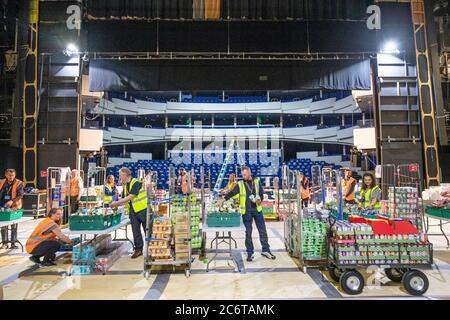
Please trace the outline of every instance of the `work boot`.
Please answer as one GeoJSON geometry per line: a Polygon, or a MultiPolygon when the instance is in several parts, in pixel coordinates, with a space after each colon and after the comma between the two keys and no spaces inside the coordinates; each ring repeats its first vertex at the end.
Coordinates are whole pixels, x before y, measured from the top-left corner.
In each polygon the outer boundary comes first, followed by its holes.
{"type": "Polygon", "coordinates": [[[31,261],[36,264],[40,264],[41,262],[39,257],[35,256],[32,256],[28,259],[31,261]]]}
{"type": "Polygon", "coordinates": [[[276,258],[276,256],[274,255],[269,251],[265,252],[263,252],[260,254],[268,259],[275,260],[276,258]]]}
{"type": "Polygon", "coordinates": [[[136,250],[131,257],[131,259],[135,259],[143,255],[143,254],[142,250],[136,250]]]}
{"type": "Polygon", "coordinates": [[[13,242],[10,246],[10,249],[17,249],[20,247],[18,246],[14,243],[13,242]]]}
{"type": "Polygon", "coordinates": [[[49,261],[43,261],[40,265],[40,267],[49,267],[56,266],[57,264],[53,262],[49,261]]]}
{"type": "Polygon", "coordinates": [[[8,249],[8,244],[7,243],[3,243],[0,245],[0,249],[8,249]]]}
{"type": "Polygon", "coordinates": [[[247,257],[247,262],[252,262],[254,260],[255,256],[254,254],[248,254],[247,257]]]}

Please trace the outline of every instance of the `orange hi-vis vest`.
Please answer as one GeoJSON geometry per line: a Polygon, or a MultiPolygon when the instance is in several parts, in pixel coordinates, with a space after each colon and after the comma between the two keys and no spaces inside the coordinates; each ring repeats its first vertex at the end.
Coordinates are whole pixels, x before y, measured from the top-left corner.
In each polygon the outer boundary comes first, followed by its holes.
{"type": "Polygon", "coordinates": [[[57,238],[53,233],[48,231],[58,225],[52,219],[47,217],[42,220],[37,226],[32,233],[26,243],[26,251],[30,254],[36,246],[45,241],[56,240],[57,238]]]}
{"type": "MultiPolygon", "coordinates": [[[[17,196],[17,190],[18,186],[22,185],[24,183],[16,178],[15,180],[12,187],[11,194],[11,200],[14,200],[17,196]]],[[[23,206],[22,205],[21,199],[19,202],[18,200],[14,207],[17,209],[19,209],[23,206]]],[[[7,179],[2,179],[0,182],[0,190],[1,190],[7,181],[7,179]]]]}
{"type": "Polygon", "coordinates": [[[305,183],[302,183],[301,190],[301,198],[302,200],[306,200],[310,198],[310,195],[309,182],[310,181],[306,180],[306,186],[308,187],[304,188],[303,185],[305,183]]]}
{"type": "Polygon", "coordinates": [[[70,195],[71,197],[75,197],[79,195],[80,194],[79,181],[80,178],[77,178],[70,181],[70,195]]]}
{"type": "MultiPolygon", "coordinates": [[[[350,177],[347,181],[346,179],[344,183],[345,189],[345,194],[350,190],[351,186],[356,180],[352,177],[350,177]]],[[[354,201],[355,199],[355,191],[352,192],[352,193],[345,197],[345,200],[348,201],[354,201]]]]}

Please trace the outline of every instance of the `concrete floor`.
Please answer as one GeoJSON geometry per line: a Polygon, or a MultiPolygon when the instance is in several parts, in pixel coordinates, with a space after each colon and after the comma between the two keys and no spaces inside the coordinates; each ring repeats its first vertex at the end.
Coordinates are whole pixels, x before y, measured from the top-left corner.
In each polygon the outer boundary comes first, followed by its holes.
{"type": "MultiPolygon", "coordinates": [[[[70,265],[70,257],[61,256],[56,267],[39,269],[28,260],[28,255],[17,250],[11,251],[0,251],[0,284],[3,288],[4,299],[85,299],[89,300],[100,299],[304,299],[349,298],[328,276],[327,272],[323,272],[316,268],[308,268],[305,274],[298,267],[298,262],[286,253],[283,242],[283,222],[268,222],[267,226],[272,249],[278,258],[274,261],[266,259],[258,254],[256,260],[250,263],[245,261],[244,242],[244,232],[234,234],[239,248],[235,253],[241,260],[245,267],[245,273],[236,273],[222,260],[212,266],[216,268],[207,274],[205,262],[194,259],[191,277],[186,278],[183,272],[156,272],[147,280],[142,275],[143,259],[131,260],[129,256],[124,256],[116,262],[110,271],[105,275],[67,276],[70,265]]],[[[450,252],[443,237],[431,237],[435,247],[435,264],[431,270],[426,270],[430,283],[430,288],[423,299],[450,299],[450,252]]],[[[366,286],[363,293],[358,298],[398,299],[403,298],[413,299],[397,284],[390,282],[383,273],[376,270],[365,272],[366,286]]],[[[24,243],[37,221],[29,221],[19,227],[19,238],[24,243]]],[[[255,245],[257,252],[260,248],[256,229],[254,229],[255,245]]],[[[450,226],[446,226],[446,232],[450,235],[450,226]]],[[[207,235],[210,240],[212,235],[207,235]]]]}

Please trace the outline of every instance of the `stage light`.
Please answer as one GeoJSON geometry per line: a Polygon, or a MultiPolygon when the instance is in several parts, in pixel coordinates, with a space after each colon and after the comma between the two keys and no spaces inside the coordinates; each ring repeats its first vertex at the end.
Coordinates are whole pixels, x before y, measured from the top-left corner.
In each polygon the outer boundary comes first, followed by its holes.
{"type": "Polygon", "coordinates": [[[69,56],[80,53],[76,45],[72,43],[69,43],[66,47],[64,51],[64,55],[65,53],[68,57],[69,56]]]}
{"type": "Polygon", "coordinates": [[[398,44],[394,41],[389,41],[384,44],[382,52],[385,53],[398,53],[400,52],[398,48],[398,44]]]}

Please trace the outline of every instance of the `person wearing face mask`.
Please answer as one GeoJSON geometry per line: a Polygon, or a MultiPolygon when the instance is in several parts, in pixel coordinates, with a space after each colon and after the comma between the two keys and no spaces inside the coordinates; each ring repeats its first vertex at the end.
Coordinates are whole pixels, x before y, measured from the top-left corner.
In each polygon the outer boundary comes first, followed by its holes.
{"type": "Polygon", "coordinates": [[[254,248],[252,238],[252,230],[253,222],[254,220],[258,230],[262,249],[261,255],[272,260],[277,258],[271,253],[268,238],[264,217],[262,210],[261,202],[264,196],[264,190],[261,182],[259,178],[253,178],[249,167],[241,167],[243,181],[239,181],[232,190],[228,192],[225,196],[221,196],[219,200],[219,204],[222,205],[224,201],[239,195],[239,203],[240,211],[246,231],[246,238],[245,242],[247,253],[247,261],[250,262],[254,260],[254,248]]]}
{"type": "MultiPolygon", "coordinates": [[[[22,200],[24,192],[23,182],[16,178],[16,171],[13,169],[5,169],[5,178],[0,181],[0,207],[13,210],[18,210],[22,208],[22,200]]],[[[17,241],[17,224],[11,225],[11,241],[8,240],[8,227],[1,228],[1,236],[2,240],[1,249],[6,249],[9,241],[11,244],[10,249],[16,249],[19,247],[15,244],[17,241]]]]}

